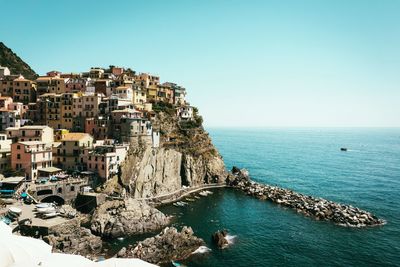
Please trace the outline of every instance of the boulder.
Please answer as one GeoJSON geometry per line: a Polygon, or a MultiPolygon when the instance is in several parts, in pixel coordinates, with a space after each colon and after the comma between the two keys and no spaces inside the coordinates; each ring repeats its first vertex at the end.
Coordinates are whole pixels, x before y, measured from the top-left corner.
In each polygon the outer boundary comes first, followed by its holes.
{"type": "Polygon", "coordinates": [[[225,230],[221,230],[223,231],[219,231],[215,232],[212,236],[212,239],[215,244],[218,248],[222,249],[228,246],[228,240],[226,239],[227,231],[225,230]]]}
{"type": "Polygon", "coordinates": [[[192,228],[184,226],[180,232],[175,227],[167,227],[159,234],[153,237],[145,239],[144,241],[139,242],[135,248],[130,247],[124,251],[120,251],[117,255],[118,257],[131,258],[133,257],[141,259],[151,263],[158,264],[168,263],[172,260],[181,260],[188,257],[201,246],[205,245],[205,243],[202,239],[195,236],[193,232],[192,228]]]}
{"type": "Polygon", "coordinates": [[[170,218],[155,208],[150,206],[146,202],[137,200],[131,199],[109,201],[105,202],[96,209],[91,222],[91,230],[97,235],[107,238],[115,238],[128,235],[128,236],[138,234],[155,231],[165,226],[170,223],[170,218]]]}

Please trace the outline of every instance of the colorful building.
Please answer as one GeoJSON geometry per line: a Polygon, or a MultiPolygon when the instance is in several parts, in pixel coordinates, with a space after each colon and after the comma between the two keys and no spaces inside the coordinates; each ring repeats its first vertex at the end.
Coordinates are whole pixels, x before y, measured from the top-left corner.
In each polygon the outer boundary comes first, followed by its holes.
{"type": "Polygon", "coordinates": [[[50,144],[54,142],[54,129],[47,126],[34,125],[30,125],[32,126],[15,127],[11,127],[6,129],[7,137],[8,138],[13,140],[13,142],[34,141],[38,141],[50,144]]]}
{"type": "Polygon", "coordinates": [[[83,153],[83,149],[87,148],[91,148],[93,145],[93,137],[86,133],[66,133],[60,141],[58,145],[54,147],[53,151],[54,155],[54,165],[55,165],[65,170],[81,170],[83,165],[83,160],[81,160],[81,154],[83,153]]]}
{"type": "Polygon", "coordinates": [[[120,165],[125,159],[129,149],[129,144],[117,144],[112,140],[108,139],[101,142],[97,142],[93,148],[84,149],[83,160],[86,165],[86,170],[94,172],[98,174],[98,176],[105,180],[112,178],[112,176],[118,174],[120,165]]]}
{"type": "Polygon", "coordinates": [[[39,141],[26,141],[24,142],[19,142],[11,144],[11,166],[14,170],[19,171],[23,171],[27,180],[36,180],[38,177],[38,170],[52,166],[52,146],[47,143],[39,141]]]}

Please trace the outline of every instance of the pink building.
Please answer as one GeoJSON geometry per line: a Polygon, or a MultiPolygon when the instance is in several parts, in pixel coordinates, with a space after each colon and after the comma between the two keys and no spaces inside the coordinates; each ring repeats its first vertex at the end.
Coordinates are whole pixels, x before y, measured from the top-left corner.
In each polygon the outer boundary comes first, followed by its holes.
{"type": "Polygon", "coordinates": [[[129,149],[129,144],[115,144],[113,139],[110,139],[95,143],[93,148],[84,149],[83,160],[86,165],[87,170],[97,173],[99,177],[105,180],[112,178],[112,176],[118,174],[119,166],[125,159],[129,149]]]}
{"type": "Polygon", "coordinates": [[[36,180],[38,177],[38,171],[45,168],[52,166],[52,147],[47,143],[39,141],[28,141],[24,142],[13,143],[11,146],[11,167],[15,170],[25,171],[24,172],[27,180],[36,180]]]}

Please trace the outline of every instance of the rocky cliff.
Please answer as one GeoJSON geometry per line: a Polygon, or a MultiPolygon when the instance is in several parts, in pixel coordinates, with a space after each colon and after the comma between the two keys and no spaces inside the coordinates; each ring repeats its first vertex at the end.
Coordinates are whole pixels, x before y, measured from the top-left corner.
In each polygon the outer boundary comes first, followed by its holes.
{"type": "Polygon", "coordinates": [[[217,183],[224,183],[227,175],[222,158],[213,145],[209,136],[202,126],[202,120],[195,108],[194,119],[190,121],[185,121],[179,120],[175,114],[175,108],[164,104],[161,109],[155,105],[156,117],[152,119],[153,129],[161,133],[160,147],[154,148],[141,142],[132,149],[122,168],[122,174],[120,178],[120,183],[133,198],[143,198],[154,197],[169,194],[185,187],[195,187],[208,184],[217,183]]]}
{"type": "Polygon", "coordinates": [[[94,213],[91,223],[91,228],[92,232],[106,238],[113,238],[138,234],[155,231],[160,229],[170,223],[170,219],[158,210],[149,206],[143,201],[138,201],[131,198],[127,199],[123,200],[108,201],[99,206],[94,213]]]}

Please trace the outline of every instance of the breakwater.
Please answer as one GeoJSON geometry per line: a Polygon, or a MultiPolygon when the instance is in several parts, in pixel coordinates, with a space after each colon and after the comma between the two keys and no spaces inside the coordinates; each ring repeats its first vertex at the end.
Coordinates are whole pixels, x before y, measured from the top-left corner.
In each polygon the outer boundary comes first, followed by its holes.
{"type": "Polygon", "coordinates": [[[367,211],[348,205],[337,203],[321,198],[317,198],[301,194],[288,189],[258,183],[251,180],[247,171],[247,170],[234,167],[227,181],[228,185],[239,189],[243,191],[248,195],[256,197],[263,200],[269,200],[280,205],[296,210],[297,212],[314,218],[318,220],[322,220],[331,221],[338,225],[346,227],[355,227],[360,228],[362,227],[384,225],[386,223],[385,220],[379,218],[367,211]]]}

